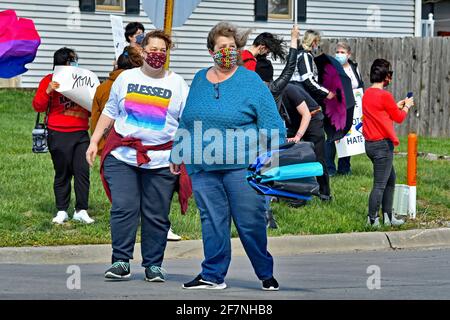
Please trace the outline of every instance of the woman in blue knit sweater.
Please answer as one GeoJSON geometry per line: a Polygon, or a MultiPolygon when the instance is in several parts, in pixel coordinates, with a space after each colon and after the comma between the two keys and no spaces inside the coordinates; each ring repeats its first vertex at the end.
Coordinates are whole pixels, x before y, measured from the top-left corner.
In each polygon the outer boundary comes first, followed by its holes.
{"type": "Polygon", "coordinates": [[[231,260],[230,228],[232,218],[237,229],[240,239],[264,290],[278,290],[279,286],[273,275],[273,258],[267,250],[267,241],[264,197],[256,193],[246,182],[246,168],[256,157],[259,151],[269,147],[275,147],[284,142],[285,129],[270,91],[257,74],[237,65],[240,58],[239,50],[244,47],[249,31],[241,34],[233,24],[222,22],[213,27],[208,36],[207,46],[214,61],[214,66],[199,71],[193,80],[171,154],[171,169],[174,174],[181,172],[179,166],[183,161],[191,178],[196,201],[201,216],[203,245],[205,258],[202,264],[202,271],[194,280],[183,285],[184,289],[226,289],[224,280],[231,260]]]}

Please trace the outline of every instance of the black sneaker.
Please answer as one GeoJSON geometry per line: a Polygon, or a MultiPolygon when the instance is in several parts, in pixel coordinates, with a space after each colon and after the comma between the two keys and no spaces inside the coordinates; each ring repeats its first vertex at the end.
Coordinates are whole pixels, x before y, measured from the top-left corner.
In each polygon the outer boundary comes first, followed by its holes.
{"type": "Polygon", "coordinates": [[[297,208],[308,205],[307,204],[307,201],[302,199],[298,199],[294,200],[295,199],[288,199],[290,200],[286,200],[287,205],[292,208],[297,208]]]}
{"type": "Polygon", "coordinates": [[[190,282],[183,284],[182,287],[184,289],[202,289],[219,290],[224,289],[228,286],[224,282],[220,284],[215,283],[207,281],[202,279],[201,275],[198,275],[195,279],[190,282]]]}
{"type": "Polygon", "coordinates": [[[118,261],[114,263],[113,263],[111,267],[105,272],[105,277],[106,279],[119,280],[124,280],[128,279],[131,275],[130,268],[130,263],[122,261],[118,261]]]}
{"type": "Polygon", "coordinates": [[[330,195],[326,195],[320,194],[319,196],[320,200],[322,200],[324,202],[331,202],[333,199],[334,198],[330,195]]]}
{"type": "Polygon", "coordinates": [[[271,278],[267,280],[263,280],[262,283],[262,289],[266,291],[278,291],[279,289],[279,285],[277,281],[273,276],[272,278],[271,278]]]}
{"type": "Polygon", "coordinates": [[[166,272],[163,268],[156,266],[150,266],[145,269],[145,280],[149,282],[165,282],[165,278],[166,272]]]}

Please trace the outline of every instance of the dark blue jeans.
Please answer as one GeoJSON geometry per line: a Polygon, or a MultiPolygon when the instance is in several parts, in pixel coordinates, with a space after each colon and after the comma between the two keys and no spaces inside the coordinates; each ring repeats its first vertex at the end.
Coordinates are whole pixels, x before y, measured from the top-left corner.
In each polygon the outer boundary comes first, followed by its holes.
{"type": "Polygon", "coordinates": [[[393,200],[395,188],[396,175],[393,165],[393,152],[394,148],[393,144],[389,139],[371,142],[366,140],[365,145],[367,155],[373,163],[373,172],[374,176],[373,187],[369,197],[369,203],[368,216],[373,220],[377,217],[381,205],[383,212],[388,214],[388,215],[391,220],[392,216],[393,200]]]}
{"type": "Polygon", "coordinates": [[[112,263],[119,260],[126,261],[132,260],[138,226],[141,221],[141,251],[143,259],[142,266],[146,267],[153,266],[161,266],[167,242],[167,234],[170,227],[170,222],[168,217],[173,194],[178,177],[170,173],[168,167],[157,169],[145,169],[131,166],[110,155],[104,161],[104,175],[111,191],[112,201],[111,215],[110,220],[113,252],[112,257],[112,263]]]}
{"type": "Polygon", "coordinates": [[[328,142],[328,140],[325,144],[326,166],[327,164],[328,173],[331,175],[335,175],[336,173],[341,174],[349,174],[351,173],[351,169],[350,158],[352,157],[347,157],[339,158],[338,161],[338,168],[336,169],[335,161],[336,153],[336,147],[334,142],[328,142]]]}
{"type": "Polygon", "coordinates": [[[244,248],[249,258],[257,276],[261,280],[266,280],[271,278],[273,274],[273,258],[267,250],[267,240],[264,196],[259,195],[246,183],[246,169],[230,170],[206,172],[202,171],[191,176],[195,198],[200,213],[202,228],[202,236],[205,258],[203,262],[201,275],[203,279],[217,283],[223,283],[231,261],[231,243],[230,239],[231,219],[233,220],[244,248]]]}

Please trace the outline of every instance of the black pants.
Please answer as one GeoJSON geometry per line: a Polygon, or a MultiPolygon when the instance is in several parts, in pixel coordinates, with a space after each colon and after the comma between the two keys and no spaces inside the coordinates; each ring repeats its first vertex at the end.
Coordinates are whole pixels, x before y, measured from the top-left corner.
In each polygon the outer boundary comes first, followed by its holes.
{"type": "Polygon", "coordinates": [[[335,162],[336,152],[336,146],[334,141],[332,142],[326,142],[325,145],[326,162],[327,166],[328,173],[332,175],[336,174],[336,173],[345,175],[351,173],[351,165],[350,161],[351,157],[350,156],[346,157],[338,158],[338,166],[336,171],[336,167],[335,162]]]}
{"type": "Polygon", "coordinates": [[[118,160],[113,155],[108,155],[104,162],[104,175],[111,191],[112,203],[110,222],[111,222],[112,250],[113,248],[112,262],[120,261],[128,261],[133,258],[134,247],[139,221],[141,221],[141,251],[143,259],[142,266],[146,267],[155,266],[161,266],[167,242],[167,234],[170,227],[169,215],[172,198],[179,177],[170,173],[169,168],[147,169],[135,167],[118,160]]]}
{"type": "Polygon", "coordinates": [[[374,176],[373,187],[369,197],[369,207],[368,216],[373,220],[377,217],[381,205],[383,212],[388,214],[389,218],[392,219],[392,211],[396,177],[395,171],[393,165],[393,153],[394,147],[392,141],[387,139],[373,142],[365,140],[365,146],[367,155],[373,163],[373,174],[374,176]]]}
{"type": "Polygon", "coordinates": [[[48,137],[49,150],[51,155],[55,171],[54,186],[54,191],[57,209],[61,211],[67,211],[70,205],[71,185],[72,176],[74,179],[74,186],[76,199],[75,210],[88,210],[88,203],[90,182],[89,177],[89,166],[86,160],[86,152],[90,142],[89,136],[87,131],[68,132],[62,132],[49,130],[48,137]]]}
{"type": "Polygon", "coordinates": [[[325,135],[323,127],[323,116],[321,112],[317,113],[319,114],[314,115],[311,119],[310,123],[303,137],[303,141],[308,141],[314,143],[314,149],[317,159],[317,161],[321,163],[323,167],[323,176],[317,177],[317,181],[320,187],[319,192],[323,199],[328,198],[331,194],[328,171],[326,166],[325,153],[325,135]]]}

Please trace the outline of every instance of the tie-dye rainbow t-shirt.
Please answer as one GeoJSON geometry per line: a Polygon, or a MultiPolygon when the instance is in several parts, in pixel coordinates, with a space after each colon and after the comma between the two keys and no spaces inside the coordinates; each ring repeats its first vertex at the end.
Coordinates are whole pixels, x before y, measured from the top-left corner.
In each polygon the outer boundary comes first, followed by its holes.
{"type": "Polygon", "coordinates": [[[170,102],[172,97],[172,92],[170,89],[166,89],[159,87],[153,87],[129,83],[124,104],[127,115],[126,122],[135,126],[147,129],[159,131],[163,130],[165,126],[170,102]]]}
{"type": "MultiPolygon", "coordinates": [[[[166,143],[173,139],[179,124],[178,122],[185,104],[189,89],[187,84],[182,77],[172,72],[161,79],[157,79],[146,76],[138,67],[121,73],[112,86],[109,100],[102,113],[115,120],[114,128],[123,137],[134,137],[142,140],[143,145],[158,145],[166,143]]],[[[146,168],[156,168],[168,166],[170,151],[149,151],[148,154],[151,159],[150,163],[142,167],[146,168]]],[[[136,150],[126,147],[120,147],[113,151],[112,155],[118,159],[132,165],[136,165],[136,150]]]]}

